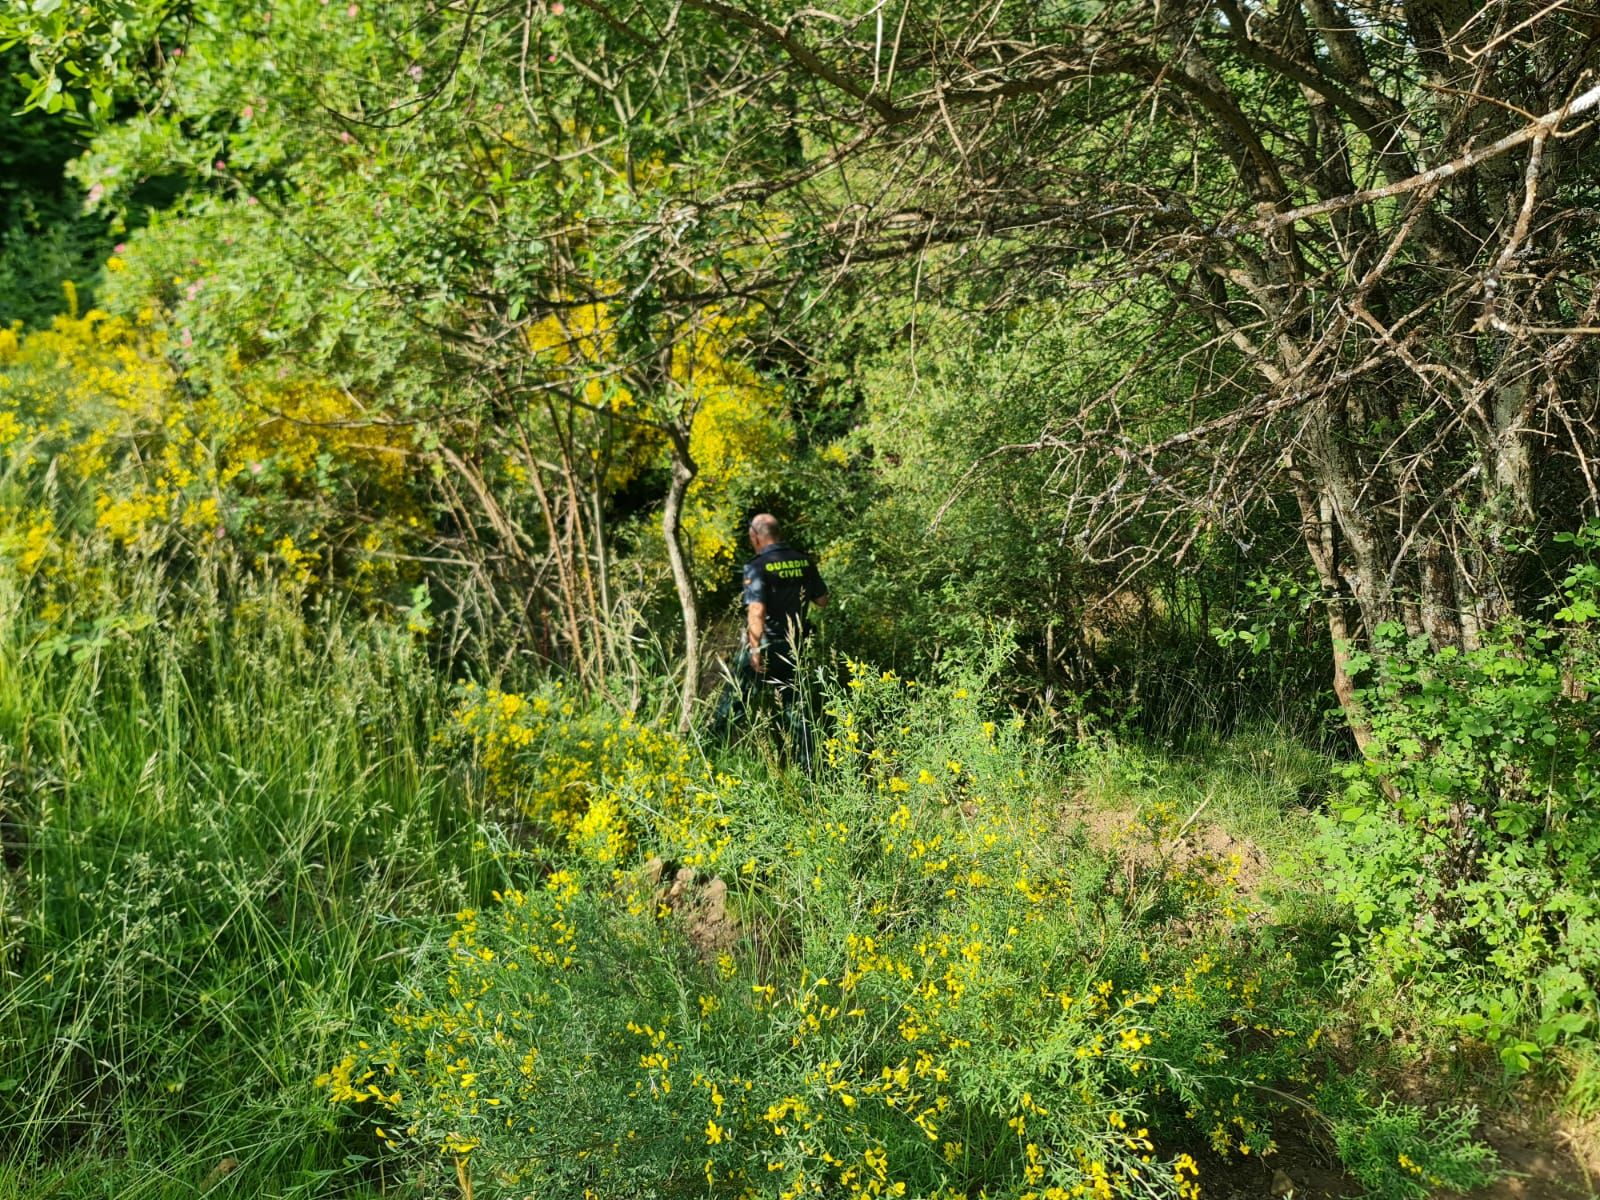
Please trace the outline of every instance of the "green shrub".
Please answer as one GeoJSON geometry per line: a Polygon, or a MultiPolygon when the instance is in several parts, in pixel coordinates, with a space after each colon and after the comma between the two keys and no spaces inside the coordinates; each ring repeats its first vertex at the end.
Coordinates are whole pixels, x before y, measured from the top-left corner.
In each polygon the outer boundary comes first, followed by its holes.
{"type": "Polygon", "coordinates": [[[1600,856],[1600,781],[1592,741],[1600,725],[1600,658],[1596,641],[1600,571],[1586,563],[1570,572],[1549,624],[1517,623],[1492,631],[1475,650],[1434,652],[1396,627],[1380,628],[1372,654],[1355,658],[1363,683],[1359,698],[1374,741],[1366,761],[1347,768],[1343,799],[1323,829],[1328,885],[1360,922],[1360,948],[1378,971],[1439,1002],[1462,1029],[1495,1043],[1507,1068],[1524,1069],[1562,1038],[1594,1036],[1596,1012],[1594,981],[1600,971],[1600,901],[1594,892],[1594,864],[1600,856]]]}
{"type": "Polygon", "coordinates": [[[1374,1200],[1421,1200],[1440,1191],[1462,1192],[1491,1183],[1495,1176],[1493,1150],[1474,1140],[1478,1112],[1470,1106],[1456,1107],[1429,1117],[1414,1107],[1397,1103],[1384,1095],[1373,1101],[1367,1089],[1354,1079],[1338,1079],[1319,1089],[1316,1100],[1328,1119],[1330,1133],[1344,1167],[1374,1200]]]}
{"type": "MultiPolygon", "coordinates": [[[[542,718],[526,739],[496,722],[478,746],[492,787],[521,797],[527,836],[501,857],[507,878],[489,906],[462,911],[417,954],[380,1019],[320,1080],[334,1102],[367,1111],[377,1142],[471,1180],[477,1195],[994,1196],[1195,1195],[1196,1156],[1265,1156],[1287,1092],[1309,1093],[1319,1052],[1318,1005],[1299,988],[1234,881],[1235,863],[1172,861],[1173,818],[1164,808],[1132,823],[1121,850],[1108,854],[1061,824],[1059,767],[1018,722],[990,711],[976,679],[921,686],[852,663],[851,685],[832,701],[818,780],[781,776],[706,784],[698,814],[720,840],[716,869],[680,867],[670,795],[643,790],[654,755],[618,756],[616,720],[497,697],[493,711],[542,718]],[[620,860],[615,840],[573,837],[574,816],[602,800],[632,844],[620,860]],[[551,779],[577,779],[563,803],[552,799],[551,779]]],[[[483,693],[471,694],[462,722],[483,735],[483,693]]]]}

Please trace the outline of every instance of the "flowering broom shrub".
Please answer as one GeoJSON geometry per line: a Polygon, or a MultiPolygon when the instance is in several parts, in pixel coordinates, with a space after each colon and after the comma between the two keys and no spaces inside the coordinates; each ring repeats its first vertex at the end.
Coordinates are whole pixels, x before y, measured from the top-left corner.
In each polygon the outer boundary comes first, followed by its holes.
{"type": "Polygon", "coordinates": [[[233,391],[199,389],[183,370],[182,346],[159,308],[148,304],[130,319],[93,308],[79,316],[71,285],[66,286],[70,311],[33,333],[13,326],[0,331],[0,549],[39,590],[50,593],[44,615],[86,608],[85,597],[144,559],[189,566],[235,561],[275,575],[296,590],[336,577],[341,588],[365,599],[397,590],[396,549],[406,548],[426,526],[403,470],[408,438],[401,432],[364,422],[344,392],[316,379],[287,375],[246,383],[240,371],[233,391]]]}
{"type": "Polygon", "coordinates": [[[511,802],[537,835],[502,856],[507,880],[487,909],[462,911],[400,984],[381,1022],[320,1080],[335,1103],[363,1106],[381,1143],[469,1179],[479,1195],[1010,1196],[1031,1200],[1127,1195],[1197,1197],[1203,1161],[1270,1155],[1284,1098],[1311,1093],[1321,1031],[1281,952],[1270,949],[1227,861],[1171,862],[1174,816],[1158,811],[1132,823],[1122,852],[1103,852],[1067,828],[1050,801],[1053,766],[1017,721],[990,720],[971,682],[926,688],[854,665],[853,684],[832,704],[820,778],[795,790],[780,778],[753,785],[713,776],[676,737],[583,708],[556,689],[531,697],[464,687],[456,721],[489,791],[511,802]],[[728,929],[708,931],[696,895],[729,886],[728,929]],[[665,890],[651,857],[696,875],[697,888],[665,890]]]}
{"type": "Polygon", "coordinates": [[[633,718],[581,706],[556,682],[541,693],[529,696],[466,683],[460,688],[450,737],[467,747],[487,800],[506,806],[534,826],[548,846],[610,879],[622,879],[625,867],[636,862],[641,844],[690,868],[717,868],[730,843],[724,796],[741,786],[739,780],[709,771],[680,739],[633,718]]]}

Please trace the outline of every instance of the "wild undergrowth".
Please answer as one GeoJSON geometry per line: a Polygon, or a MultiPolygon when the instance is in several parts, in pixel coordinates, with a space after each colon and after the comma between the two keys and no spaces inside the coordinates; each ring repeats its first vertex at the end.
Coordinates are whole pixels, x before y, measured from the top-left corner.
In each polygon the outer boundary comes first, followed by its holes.
{"type": "Polygon", "coordinates": [[[1591,560],[1573,568],[1549,606],[1549,620],[1509,622],[1486,632],[1478,647],[1436,653],[1395,626],[1380,628],[1373,653],[1353,659],[1370,730],[1367,757],[1344,770],[1344,786],[1321,837],[1329,886],[1360,925],[1343,952],[1352,975],[1363,974],[1427,1007],[1452,1028],[1487,1042],[1512,1074],[1540,1069],[1566,1052],[1592,1057],[1600,1024],[1600,908],[1594,892],[1594,864],[1600,849],[1594,738],[1600,723],[1600,563],[1594,562],[1600,527],[1577,539],[1591,560]]]}
{"type": "Polygon", "coordinates": [[[1486,1177],[1467,1112],[1447,1127],[1358,1086],[1329,1090],[1342,1071],[1325,1053],[1326,998],[1305,982],[1293,952],[1239,885],[1237,859],[1169,854],[1179,829],[1170,803],[1131,813],[1115,849],[1093,845],[1061,804],[1067,763],[988,701],[981,672],[923,686],[852,663],[850,686],[831,699],[816,778],[774,770],[743,779],[716,770],[676,739],[582,707],[555,689],[527,695],[464,689],[452,724],[474,757],[477,786],[527,825],[504,859],[509,882],[485,903],[463,909],[397,972],[383,1012],[362,1026],[320,1079],[334,1104],[356,1114],[389,1154],[475,1195],[1006,1196],[1198,1196],[1208,1173],[1275,1152],[1279,1130],[1320,1112],[1328,1134],[1381,1127],[1394,1152],[1360,1164],[1377,1194],[1402,1196],[1486,1177]]]}
{"type": "Polygon", "coordinates": [[[1190,812],[1201,809],[1262,840],[1316,785],[1316,764],[1264,736],[1172,762],[1116,745],[1068,755],[995,702],[985,666],[918,683],[850,663],[846,685],[820,699],[818,770],[811,778],[762,753],[715,753],[550,680],[527,688],[445,680],[401,623],[314,610],[296,579],[164,575],[148,565],[106,579],[97,612],[39,612],[49,596],[5,584],[0,594],[0,816],[4,841],[4,975],[0,979],[0,1196],[636,1195],[1002,1197],[1193,1196],[1220,1173],[1271,1154],[1312,1115],[1326,1144],[1353,1147],[1346,1166],[1378,1195],[1407,1196],[1484,1177],[1469,1111],[1431,1115],[1395,1102],[1325,1053],[1335,1005],[1298,930],[1263,910],[1228,847],[1173,854],[1190,812]],[[1077,797],[1087,788],[1120,814],[1111,839],[1085,827],[1077,797]]]}
{"type": "Polygon", "coordinates": [[[1346,1166],[1377,1194],[1402,1197],[1483,1177],[1468,1111],[1432,1115],[1397,1103],[1326,1054],[1338,1000],[1323,985],[1327,946],[1267,909],[1230,845],[1174,850],[1199,817],[1245,839],[1298,847],[1328,766],[1282,736],[1189,741],[1182,757],[1115,743],[1064,751],[999,703],[994,679],[1006,654],[920,682],[851,662],[820,698],[818,770],[808,777],[758,749],[710,750],[548,677],[515,689],[497,669],[451,684],[427,655],[427,625],[321,588],[295,562],[135,553],[82,515],[83,498],[28,477],[48,506],[15,503],[0,597],[0,828],[5,854],[0,1036],[0,1196],[634,1195],[1004,1197],[1194,1196],[1220,1171],[1273,1154],[1284,1131],[1314,1122],[1327,1146],[1394,1145],[1382,1155],[1348,1150],[1346,1166]]]}
{"type": "Polygon", "coordinates": [[[249,586],[225,603],[205,588],[162,587],[153,575],[134,577],[115,623],[42,621],[11,587],[0,593],[0,808],[4,846],[4,968],[0,986],[0,1194],[97,1196],[322,1195],[380,1187],[388,1177],[311,1088],[315,1065],[336,1054],[349,1028],[437,919],[485,892],[483,839],[433,740],[442,690],[407,636],[370,623],[306,625],[293,594],[249,586]]]}

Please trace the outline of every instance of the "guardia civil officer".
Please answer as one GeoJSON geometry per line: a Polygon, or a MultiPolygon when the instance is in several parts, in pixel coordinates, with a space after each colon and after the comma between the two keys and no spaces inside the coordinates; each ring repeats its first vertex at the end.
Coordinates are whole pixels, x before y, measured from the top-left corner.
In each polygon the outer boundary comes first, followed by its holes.
{"type": "Polygon", "coordinates": [[[763,688],[769,688],[783,711],[793,751],[808,772],[811,768],[811,733],[796,676],[804,640],[809,631],[808,608],[827,606],[829,591],[811,558],[785,543],[777,517],[762,512],[751,519],[747,533],[754,556],[743,568],[743,600],[746,615],[742,647],[735,664],[733,682],[720,699],[713,728],[715,734],[726,739],[745,718],[751,704],[763,688]]]}

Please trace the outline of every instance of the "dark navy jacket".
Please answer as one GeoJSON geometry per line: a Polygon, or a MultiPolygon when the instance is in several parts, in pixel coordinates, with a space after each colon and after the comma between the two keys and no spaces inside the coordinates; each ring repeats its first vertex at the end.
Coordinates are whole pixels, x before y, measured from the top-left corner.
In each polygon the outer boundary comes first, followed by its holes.
{"type": "Polygon", "coordinates": [[[780,542],[768,547],[745,565],[743,598],[746,605],[765,603],[764,645],[786,649],[791,643],[791,631],[797,636],[807,632],[806,611],[808,604],[827,595],[827,587],[808,556],[780,542]]]}

